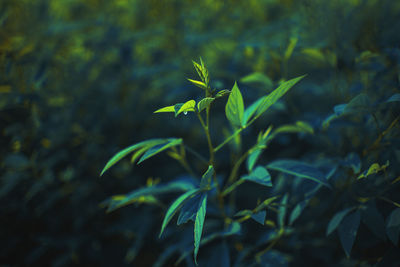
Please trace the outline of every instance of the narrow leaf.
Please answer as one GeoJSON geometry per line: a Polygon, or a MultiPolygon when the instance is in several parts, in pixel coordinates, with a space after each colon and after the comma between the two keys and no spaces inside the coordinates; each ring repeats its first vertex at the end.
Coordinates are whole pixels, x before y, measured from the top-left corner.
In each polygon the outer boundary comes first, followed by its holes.
{"type": "Polygon", "coordinates": [[[194,84],[196,86],[200,88],[205,90],[207,88],[205,83],[201,81],[193,80],[188,78],[187,80],[194,84]]]}
{"type": "Polygon", "coordinates": [[[230,94],[231,91],[226,89],[223,89],[216,93],[215,98],[219,98],[224,96],[230,94]]]}
{"type": "Polygon", "coordinates": [[[236,81],[229,96],[225,109],[226,116],[232,125],[240,128],[242,125],[244,110],[244,105],[242,96],[240,91],[236,83],[236,81]]]}
{"type": "Polygon", "coordinates": [[[308,202],[308,200],[304,200],[300,202],[299,202],[292,211],[290,215],[289,221],[289,225],[292,225],[295,221],[299,217],[306,206],[308,202]]]}
{"type": "Polygon", "coordinates": [[[354,209],[355,208],[347,208],[341,211],[336,213],[332,218],[329,223],[327,228],[326,235],[328,235],[332,233],[339,225],[343,219],[348,213],[354,209]]]}
{"type": "Polygon", "coordinates": [[[213,102],[215,98],[207,97],[205,98],[204,98],[200,101],[198,102],[197,106],[198,112],[200,112],[205,109],[213,102]]]}
{"type": "Polygon", "coordinates": [[[160,144],[153,147],[148,150],[144,154],[140,159],[137,164],[139,164],[145,160],[167,149],[171,147],[179,145],[182,143],[182,139],[172,138],[170,139],[168,139],[168,143],[164,144],[160,144]]]}
{"type": "Polygon", "coordinates": [[[281,228],[285,227],[284,226],[287,210],[287,206],[288,194],[285,194],[281,201],[281,206],[279,208],[278,219],[278,223],[280,227],[281,228]]]}
{"type": "Polygon", "coordinates": [[[257,117],[261,115],[263,113],[272,105],[276,102],[290,89],[298,82],[306,76],[307,75],[303,75],[303,76],[298,77],[285,82],[281,84],[278,88],[273,91],[268,95],[262,98],[263,99],[260,103],[257,109],[256,114],[257,117]]]}
{"type": "Polygon", "coordinates": [[[397,208],[392,211],[387,220],[386,229],[387,234],[389,238],[393,243],[396,247],[398,244],[400,232],[400,208],[397,208]]]}
{"type": "Polygon", "coordinates": [[[346,216],[345,217],[342,221],[338,228],[339,236],[342,246],[348,258],[349,257],[355,240],[360,222],[360,211],[358,210],[346,216]]]}
{"type": "Polygon", "coordinates": [[[106,165],[101,172],[100,176],[102,176],[105,172],[106,171],[115,164],[130,153],[137,149],[141,148],[145,146],[151,147],[152,146],[164,143],[170,141],[167,139],[152,139],[144,141],[141,142],[128,147],[114,155],[107,163],[106,165]]]}
{"type": "Polygon", "coordinates": [[[200,202],[202,198],[202,194],[198,194],[193,197],[187,200],[183,206],[182,207],[177,221],[177,225],[180,225],[190,220],[194,221],[195,219],[196,214],[199,208],[200,202]]]}
{"type": "Polygon", "coordinates": [[[196,215],[195,223],[194,228],[194,259],[197,266],[197,256],[199,249],[202,234],[204,223],[206,213],[207,199],[207,193],[203,193],[202,195],[202,199],[200,201],[200,205],[196,215]]]}
{"type": "Polygon", "coordinates": [[[167,212],[164,218],[159,236],[160,238],[165,228],[170,221],[178,210],[180,209],[185,202],[187,200],[195,194],[198,193],[198,189],[194,189],[187,192],[176,199],[171,205],[167,211],[167,212]]]}
{"type": "Polygon", "coordinates": [[[267,166],[267,168],[280,171],[286,173],[297,176],[302,178],[309,179],[331,188],[325,177],[323,173],[316,168],[308,164],[299,161],[293,160],[278,160],[271,163],[267,166]]]}
{"type": "Polygon", "coordinates": [[[175,112],[174,106],[166,106],[168,107],[164,107],[159,109],[153,112],[155,113],[170,112],[175,112]]]}

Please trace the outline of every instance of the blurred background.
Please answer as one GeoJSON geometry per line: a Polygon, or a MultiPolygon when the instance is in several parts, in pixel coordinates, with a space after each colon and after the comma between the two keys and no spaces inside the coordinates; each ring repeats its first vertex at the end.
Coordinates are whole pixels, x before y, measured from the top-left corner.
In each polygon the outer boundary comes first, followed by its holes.
{"type": "MultiPolygon", "coordinates": [[[[163,250],[163,244],[155,238],[162,221],[162,208],[143,205],[132,206],[107,214],[99,203],[114,194],[123,194],[159,178],[165,182],[186,172],[165,155],[160,155],[138,166],[131,166],[128,160],[122,161],[100,179],[99,173],[109,158],[120,149],[143,140],[158,137],[183,137],[186,144],[207,157],[207,147],[200,125],[193,115],[175,117],[171,114],[152,114],[158,108],[202,97],[202,91],[188,82],[186,78],[198,79],[191,61],[202,58],[209,70],[212,88],[231,89],[236,80],[247,105],[277,86],[280,81],[307,74],[306,78],[285,97],[286,105],[276,105],[270,113],[247,131],[244,140],[253,140],[261,129],[302,119],[317,127],[332,111],[334,105],[347,102],[360,92],[370,92],[375,100],[386,98],[399,91],[400,41],[400,2],[391,0],[259,0],[237,1],[206,0],[202,1],[154,0],[1,0],[0,5],[0,198],[0,264],[9,265],[64,266],[77,265],[96,266],[150,266],[163,250]]],[[[289,137],[278,142],[263,159],[267,161],[276,157],[298,157],[315,148],[312,144],[289,137]]],[[[215,103],[212,116],[212,135],[219,144],[230,129],[224,114],[224,100],[215,103]]],[[[344,156],[349,142],[361,152],[365,144],[360,138],[336,142],[333,136],[331,146],[323,148],[344,156]]],[[[227,150],[219,155],[221,173],[230,164],[227,150]]]]}

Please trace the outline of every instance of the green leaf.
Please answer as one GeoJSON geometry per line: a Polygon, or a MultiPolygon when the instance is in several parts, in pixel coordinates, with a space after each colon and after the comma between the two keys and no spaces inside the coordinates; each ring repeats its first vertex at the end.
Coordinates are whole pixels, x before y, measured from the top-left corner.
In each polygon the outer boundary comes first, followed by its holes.
{"type": "Polygon", "coordinates": [[[246,126],[248,121],[255,113],[255,118],[257,118],[263,113],[272,105],[276,102],[290,89],[298,82],[306,76],[307,75],[303,75],[303,76],[298,77],[282,83],[281,85],[269,94],[256,101],[253,105],[248,108],[250,108],[246,115],[244,123],[246,126]]]}
{"type": "Polygon", "coordinates": [[[201,81],[194,80],[187,78],[187,80],[194,84],[196,86],[202,89],[206,90],[206,88],[207,88],[205,83],[201,81]]]}
{"type": "Polygon", "coordinates": [[[248,175],[242,177],[241,179],[253,182],[266,186],[270,187],[272,186],[271,177],[269,173],[265,168],[261,166],[257,166],[254,171],[253,171],[248,175]]]}
{"type": "Polygon", "coordinates": [[[208,170],[204,173],[200,182],[200,189],[203,190],[209,190],[211,185],[212,178],[214,174],[214,169],[212,165],[209,165],[208,170]]]}
{"type": "Polygon", "coordinates": [[[242,96],[240,91],[236,83],[236,81],[229,96],[225,109],[226,116],[232,125],[240,128],[242,125],[244,110],[244,105],[242,96]]]}
{"type": "Polygon", "coordinates": [[[396,247],[398,244],[398,243],[400,232],[400,208],[395,208],[388,217],[386,227],[386,231],[389,238],[393,243],[396,247]]]}
{"type": "Polygon", "coordinates": [[[258,212],[265,208],[272,203],[279,197],[277,196],[272,197],[268,198],[265,200],[254,209],[254,212],[258,212]]]}
{"type": "Polygon", "coordinates": [[[358,176],[358,180],[359,179],[365,178],[369,176],[377,173],[381,171],[385,171],[386,169],[389,165],[389,162],[388,159],[384,165],[379,165],[378,163],[374,163],[370,166],[368,170],[365,171],[358,176]]]}
{"type": "Polygon", "coordinates": [[[160,184],[152,186],[137,189],[125,195],[112,196],[111,198],[106,200],[107,201],[102,202],[102,205],[107,205],[108,207],[107,212],[110,212],[127,205],[133,203],[137,199],[144,196],[155,196],[160,194],[181,191],[188,191],[194,189],[193,183],[182,181],[174,181],[164,184],[160,184]]]}
{"type": "Polygon", "coordinates": [[[289,225],[292,225],[297,218],[299,217],[306,206],[308,202],[308,200],[304,200],[300,202],[299,202],[292,211],[290,215],[289,221],[289,225]]]}
{"type": "Polygon", "coordinates": [[[223,89],[216,93],[215,98],[219,98],[224,96],[230,94],[231,91],[226,89],[223,89]]]}
{"type": "Polygon", "coordinates": [[[170,112],[175,112],[175,110],[174,106],[166,106],[168,107],[164,107],[159,109],[153,112],[155,113],[170,112]]]}
{"type": "Polygon", "coordinates": [[[208,107],[213,102],[215,98],[207,97],[205,98],[204,98],[200,101],[198,102],[197,106],[198,112],[200,112],[208,107]]]}
{"type": "Polygon", "coordinates": [[[196,195],[186,201],[184,205],[182,207],[177,221],[177,225],[180,225],[190,220],[194,221],[195,219],[196,214],[199,208],[200,202],[202,199],[202,194],[196,194],[196,195]]]}
{"type": "Polygon", "coordinates": [[[261,98],[260,98],[250,105],[244,112],[243,120],[243,124],[247,126],[247,124],[252,117],[258,109],[266,96],[265,96],[261,98]]]}
{"type": "Polygon", "coordinates": [[[195,110],[196,103],[195,100],[190,100],[186,102],[181,106],[176,114],[176,116],[183,112],[186,114],[186,113],[190,111],[192,112],[196,111],[195,110]]]}
{"type": "Polygon", "coordinates": [[[151,139],[149,140],[143,141],[139,143],[135,144],[124,149],[116,154],[108,161],[106,165],[101,172],[100,176],[102,176],[105,172],[106,171],[115,164],[130,153],[138,149],[145,147],[151,148],[153,146],[160,144],[165,143],[170,141],[170,139],[151,139]]]}
{"type": "Polygon", "coordinates": [[[145,152],[143,156],[140,159],[137,164],[139,164],[145,160],[167,149],[171,147],[179,145],[182,143],[182,139],[170,138],[172,139],[168,139],[168,143],[164,144],[161,144],[154,146],[145,152]]]}
{"type": "Polygon", "coordinates": [[[243,83],[255,83],[260,84],[266,87],[266,89],[267,89],[271,88],[273,84],[270,78],[264,74],[259,72],[254,72],[240,79],[242,80],[239,80],[243,83]]]}
{"type": "Polygon", "coordinates": [[[328,235],[332,233],[339,225],[343,219],[348,213],[354,209],[355,208],[347,208],[341,211],[336,213],[332,218],[329,223],[327,228],[326,235],[328,235]]]}
{"type": "Polygon", "coordinates": [[[197,256],[199,249],[202,234],[204,223],[206,213],[207,197],[207,193],[203,193],[202,195],[202,199],[200,200],[200,204],[196,215],[194,229],[194,259],[197,266],[197,256]]]}
{"type": "Polygon", "coordinates": [[[339,236],[342,246],[348,258],[349,257],[355,240],[360,222],[360,218],[361,218],[359,209],[353,213],[349,214],[343,219],[338,228],[339,236]]]}
{"type": "Polygon", "coordinates": [[[264,211],[266,210],[255,213],[251,215],[251,218],[262,225],[264,225],[266,216],[266,211],[264,211]]]}
{"type": "Polygon", "coordinates": [[[267,168],[280,171],[289,174],[297,176],[302,178],[309,179],[331,188],[323,173],[316,168],[308,164],[299,161],[293,160],[278,160],[271,163],[267,165],[267,168]]]}
{"type": "Polygon", "coordinates": [[[167,211],[167,212],[164,218],[159,236],[160,238],[165,228],[175,214],[189,198],[198,193],[198,189],[194,189],[185,193],[176,199],[171,205],[167,211]]]}
{"type": "Polygon", "coordinates": [[[314,130],[313,130],[312,126],[305,122],[301,121],[297,121],[296,124],[286,125],[281,126],[276,129],[273,134],[275,135],[279,133],[301,133],[301,132],[305,133],[314,134],[314,130]]]}

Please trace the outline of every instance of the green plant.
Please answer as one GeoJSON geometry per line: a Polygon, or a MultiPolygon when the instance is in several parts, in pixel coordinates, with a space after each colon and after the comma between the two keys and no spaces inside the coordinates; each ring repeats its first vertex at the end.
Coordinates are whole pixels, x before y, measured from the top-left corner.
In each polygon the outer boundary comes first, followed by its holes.
{"type": "MultiPolygon", "coordinates": [[[[293,160],[279,161],[274,162],[265,167],[256,165],[258,157],[268,144],[277,134],[287,132],[303,132],[312,134],[314,129],[308,124],[299,120],[295,125],[284,125],[272,131],[272,125],[260,133],[254,145],[241,155],[234,164],[227,179],[218,180],[217,175],[218,169],[216,168],[215,155],[228,143],[238,139],[243,131],[250,126],[291,88],[298,82],[306,76],[304,75],[284,82],[277,88],[267,95],[260,98],[245,109],[242,95],[236,82],[231,90],[224,90],[218,91],[210,87],[209,73],[204,63],[200,57],[200,63],[192,61],[200,80],[187,79],[192,83],[204,91],[204,97],[199,101],[191,100],[156,110],[155,113],[172,112],[176,116],[190,112],[195,113],[204,131],[207,140],[209,155],[205,173],[201,176],[198,186],[186,181],[175,181],[161,185],[153,185],[135,191],[129,195],[112,197],[107,203],[109,212],[131,203],[140,201],[149,203],[156,202],[155,197],[162,193],[177,191],[186,191],[170,205],[165,215],[159,236],[162,235],[166,227],[176,213],[180,210],[178,225],[190,220],[194,221],[194,260],[197,265],[197,256],[200,246],[212,240],[206,239],[201,240],[208,202],[217,201],[221,218],[225,225],[225,232],[221,235],[230,235],[238,232],[240,228],[240,223],[252,218],[264,225],[267,207],[279,213],[278,223],[280,227],[277,236],[285,234],[282,214],[285,214],[285,203],[287,196],[283,197],[281,204],[277,204],[278,196],[272,196],[268,198],[252,210],[237,211],[235,215],[227,210],[233,210],[234,196],[227,205],[226,197],[235,191],[239,185],[247,181],[253,182],[263,186],[272,187],[271,177],[267,168],[278,170],[316,181],[322,185],[329,186],[324,177],[311,167],[293,160]],[[221,98],[229,95],[225,108],[225,114],[234,132],[216,147],[210,135],[210,117],[212,104],[217,98],[221,98]],[[248,174],[243,175],[239,173],[242,163],[247,160],[248,174]],[[277,211],[275,207],[280,207],[277,211]]],[[[192,169],[187,160],[186,146],[181,138],[167,138],[165,139],[152,139],[135,144],[119,152],[110,159],[102,171],[101,176],[111,167],[127,155],[133,153],[131,161],[138,164],[163,151],[167,150],[169,155],[180,163],[192,177],[197,177],[196,172],[192,169]]],[[[272,246],[256,255],[259,257],[269,250],[272,246]]],[[[188,150],[194,155],[202,159],[196,151],[188,150]]]]}

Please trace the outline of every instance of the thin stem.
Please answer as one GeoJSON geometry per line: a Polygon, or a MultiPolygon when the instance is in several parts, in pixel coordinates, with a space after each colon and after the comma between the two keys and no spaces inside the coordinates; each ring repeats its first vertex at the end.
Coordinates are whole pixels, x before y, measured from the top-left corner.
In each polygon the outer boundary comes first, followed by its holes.
{"type": "Polygon", "coordinates": [[[220,150],[223,146],[229,142],[235,137],[239,134],[241,133],[241,131],[245,128],[241,128],[237,130],[234,133],[226,139],[219,145],[214,149],[214,152],[216,152],[220,150]]]}
{"type": "Polygon", "coordinates": [[[192,154],[205,164],[207,165],[208,163],[206,159],[201,155],[191,148],[189,146],[185,145],[185,149],[190,153],[192,154]]]}
{"type": "Polygon", "coordinates": [[[212,144],[211,137],[209,133],[208,125],[205,124],[203,119],[200,114],[201,113],[196,113],[202,126],[207,138],[208,145],[209,149],[209,153],[210,157],[209,163],[210,165],[214,165],[214,153],[215,151],[212,144]]]}
{"type": "Polygon", "coordinates": [[[244,181],[245,180],[240,180],[236,181],[236,182],[232,184],[222,192],[222,195],[223,197],[232,192],[237,186],[241,185],[244,181]]]}

